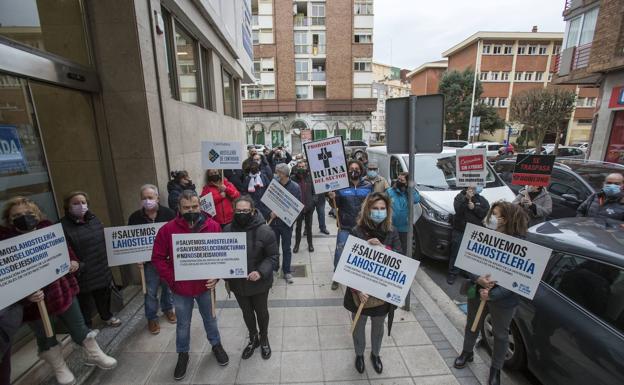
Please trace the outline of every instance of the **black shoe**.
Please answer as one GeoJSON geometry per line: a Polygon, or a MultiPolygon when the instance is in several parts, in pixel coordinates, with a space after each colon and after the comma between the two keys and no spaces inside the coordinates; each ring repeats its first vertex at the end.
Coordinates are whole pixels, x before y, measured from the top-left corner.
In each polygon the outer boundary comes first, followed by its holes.
{"type": "Polygon", "coordinates": [[[310,252],[314,252],[314,248],[313,245],[308,245],[308,251],[310,252]]]}
{"type": "Polygon", "coordinates": [[[295,244],[292,250],[293,253],[298,253],[299,249],[299,244],[298,242],[296,243],[295,244]]]}
{"type": "Polygon", "coordinates": [[[449,285],[453,285],[457,277],[457,275],[455,274],[450,274],[450,272],[447,276],[447,282],[449,285]]]}
{"type": "Polygon", "coordinates": [[[303,235],[304,236],[308,235],[307,234],[307,230],[304,230],[303,235]]]}
{"type": "Polygon", "coordinates": [[[339,283],[335,281],[333,281],[331,285],[331,290],[335,290],[334,291],[338,289],[339,287],[339,283]]]}
{"type": "Polygon", "coordinates": [[[219,344],[212,347],[212,350],[219,365],[224,366],[228,364],[229,362],[229,358],[227,354],[222,346],[222,344],[219,344]]]}
{"type": "Polygon", "coordinates": [[[488,385],[500,385],[500,369],[496,369],[491,367],[488,381],[488,385]]]}
{"type": "Polygon", "coordinates": [[[356,369],[359,373],[363,373],[365,370],[365,362],[363,356],[359,355],[361,356],[356,356],[355,365],[356,369]]]}
{"type": "Polygon", "coordinates": [[[176,366],[174,372],[174,379],[177,381],[181,380],[185,377],[187,369],[187,367],[189,359],[189,354],[186,352],[180,352],[182,353],[178,353],[178,358],[176,366]]]}
{"type": "Polygon", "coordinates": [[[262,358],[266,360],[270,358],[272,353],[271,348],[267,340],[266,344],[262,344],[260,347],[261,351],[261,354],[262,358]]]}
{"type": "Polygon", "coordinates": [[[473,362],[474,358],[474,353],[472,352],[468,352],[462,351],[462,353],[455,359],[454,363],[454,367],[458,369],[463,369],[466,365],[469,362],[473,362]]]}
{"type": "Polygon", "coordinates": [[[381,374],[383,370],[383,366],[380,356],[377,356],[371,353],[370,358],[373,365],[373,367],[376,373],[381,374]]]}
{"type": "Polygon", "coordinates": [[[326,229],[321,229],[320,232],[326,235],[328,235],[331,233],[326,229]]]}
{"type": "Polygon", "coordinates": [[[256,348],[260,345],[259,340],[257,335],[251,335],[250,338],[249,342],[245,348],[244,349],[242,355],[242,359],[246,359],[250,358],[253,354],[256,348]]]}

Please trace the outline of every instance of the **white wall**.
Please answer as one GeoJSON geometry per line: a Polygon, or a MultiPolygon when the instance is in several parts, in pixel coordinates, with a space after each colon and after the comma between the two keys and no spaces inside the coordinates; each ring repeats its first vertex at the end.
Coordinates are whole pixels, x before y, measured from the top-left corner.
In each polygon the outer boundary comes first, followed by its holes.
{"type": "Polygon", "coordinates": [[[372,84],[373,82],[373,72],[354,72],[353,75],[353,84],[372,84]]]}
{"type": "Polygon", "coordinates": [[[374,16],[372,15],[358,15],[354,16],[354,28],[359,29],[372,29],[374,26],[374,16]]]}

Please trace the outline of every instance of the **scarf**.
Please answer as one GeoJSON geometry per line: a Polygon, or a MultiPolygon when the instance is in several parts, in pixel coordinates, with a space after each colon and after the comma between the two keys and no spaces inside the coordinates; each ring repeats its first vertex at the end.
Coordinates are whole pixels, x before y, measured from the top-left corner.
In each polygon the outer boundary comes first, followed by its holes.
{"type": "Polygon", "coordinates": [[[250,180],[248,186],[248,192],[252,193],[256,191],[256,187],[261,188],[265,187],[264,186],[262,182],[261,173],[259,172],[256,174],[249,174],[250,180]]]}

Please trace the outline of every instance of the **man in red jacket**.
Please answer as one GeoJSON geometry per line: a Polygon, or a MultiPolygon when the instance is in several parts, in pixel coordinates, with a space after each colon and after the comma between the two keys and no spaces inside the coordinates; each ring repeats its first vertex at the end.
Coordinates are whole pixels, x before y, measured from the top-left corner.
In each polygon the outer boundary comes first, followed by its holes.
{"type": "Polygon", "coordinates": [[[219,279],[183,281],[174,281],[173,248],[172,236],[176,234],[221,232],[221,226],[200,209],[200,202],[196,192],[191,190],[184,190],[180,196],[178,206],[179,212],[176,218],[161,227],[154,241],[152,260],[162,279],[167,282],[174,295],[174,304],[177,317],[176,332],[176,350],[178,354],[178,359],[174,374],[175,380],[181,380],[185,376],[189,358],[190,338],[190,329],[193,306],[197,301],[199,311],[202,317],[208,340],[212,346],[212,350],[218,363],[223,366],[229,364],[229,358],[222,346],[216,318],[212,317],[210,290],[214,289],[219,279]]]}

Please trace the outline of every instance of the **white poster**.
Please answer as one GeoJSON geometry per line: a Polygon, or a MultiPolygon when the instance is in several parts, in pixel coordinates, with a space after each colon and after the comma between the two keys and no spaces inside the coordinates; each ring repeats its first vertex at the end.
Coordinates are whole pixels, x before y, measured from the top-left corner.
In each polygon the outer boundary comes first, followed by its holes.
{"type": "Polygon", "coordinates": [[[304,143],[304,148],[312,177],[314,192],[316,194],[338,190],[344,188],[349,187],[349,182],[343,144],[341,135],[313,142],[304,143]]]}
{"type": "Polygon", "coordinates": [[[5,240],[0,242],[0,293],[0,310],[26,297],[53,282],[69,272],[70,264],[69,254],[64,233],[61,224],[58,224],[5,240]]]}
{"type": "Polygon", "coordinates": [[[455,265],[456,267],[477,275],[491,274],[492,279],[499,285],[518,294],[530,299],[534,297],[551,254],[551,249],[495,231],[468,223],[466,227],[455,265]]]}
{"type": "Polygon", "coordinates": [[[348,238],[334,274],[333,280],[377,298],[397,306],[403,306],[420,262],[387,249],[383,246],[372,246],[368,242],[350,235],[348,238]]]}
{"type": "Polygon", "coordinates": [[[197,233],[173,234],[173,253],[174,273],[176,281],[207,279],[244,278],[248,275],[247,270],[246,233],[242,232],[235,233],[197,233]]]}
{"type": "Polygon", "coordinates": [[[109,266],[115,266],[143,262],[151,260],[152,251],[154,240],[158,231],[166,222],[129,226],[110,227],[104,229],[108,262],[109,266]]]}
{"type": "Polygon", "coordinates": [[[242,163],[245,156],[243,152],[243,147],[241,142],[222,142],[202,141],[202,165],[203,169],[238,169],[242,168],[242,163]]]}
{"type": "Polygon", "coordinates": [[[293,225],[302,210],[303,210],[304,206],[297,197],[295,197],[287,190],[277,180],[273,179],[261,199],[261,201],[283,221],[289,226],[293,225]]]}
{"type": "Polygon", "coordinates": [[[214,217],[216,214],[216,210],[214,201],[212,193],[208,193],[200,198],[200,202],[201,210],[208,213],[210,216],[214,217]]]}
{"type": "Polygon", "coordinates": [[[487,170],[486,153],[486,148],[479,148],[477,149],[457,149],[456,154],[456,186],[461,187],[473,187],[478,185],[482,186],[486,185],[487,170]]]}

